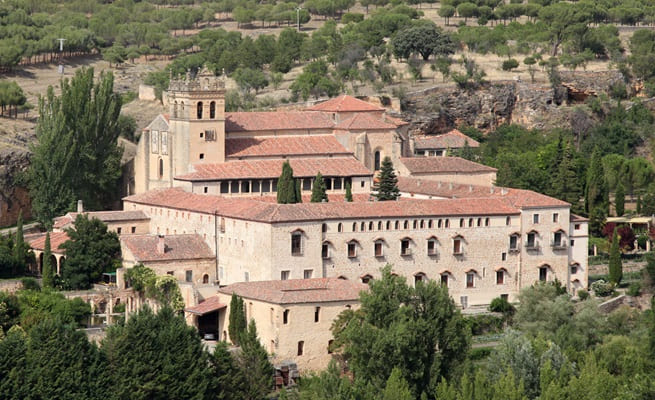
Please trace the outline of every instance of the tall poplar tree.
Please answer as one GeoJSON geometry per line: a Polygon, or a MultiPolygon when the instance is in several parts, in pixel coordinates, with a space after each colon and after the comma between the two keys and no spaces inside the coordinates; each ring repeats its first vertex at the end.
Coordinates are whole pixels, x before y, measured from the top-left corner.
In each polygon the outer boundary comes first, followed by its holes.
{"type": "Polygon", "coordinates": [[[608,197],[608,189],[605,177],[604,169],[602,163],[602,157],[599,149],[595,149],[592,155],[589,170],[588,168],[585,201],[585,209],[590,215],[595,208],[600,208],[607,216],[609,202],[608,197]]]}
{"type": "Polygon", "coordinates": [[[316,177],[315,176],[314,184],[312,188],[311,201],[313,203],[328,202],[328,195],[327,197],[325,182],[320,172],[319,171],[316,177]]]}
{"type": "Polygon", "coordinates": [[[110,202],[117,193],[116,186],[121,173],[120,166],[122,151],[117,142],[120,132],[118,120],[121,108],[121,98],[113,89],[114,76],[110,73],[101,74],[97,83],[94,83],[94,69],[84,68],[77,71],[71,80],[65,79],[61,81],[61,95],[56,96],[53,88],[49,86],[46,97],[39,100],[39,119],[36,130],[38,144],[31,146],[33,155],[28,173],[30,194],[34,213],[38,221],[49,228],[54,217],[71,208],[77,199],[82,199],[89,208],[101,208],[110,202]]]}
{"type": "Polygon", "coordinates": [[[46,233],[45,241],[43,257],[42,278],[42,286],[45,288],[52,288],[54,285],[54,267],[52,264],[52,254],[51,249],[50,232],[46,233]]]}
{"type": "Polygon", "coordinates": [[[609,261],[609,281],[615,284],[617,284],[621,281],[622,277],[622,264],[620,251],[619,246],[619,238],[617,233],[617,229],[615,227],[612,238],[612,243],[610,248],[609,261]]]}
{"type": "Polygon", "coordinates": [[[14,260],[14,269],[13,274],[16,275],[23,273],[28,263],[32,257],[30,257],[31,252],[29,246],[25,243],[24,236],[22,212],[21,210],[18,217],[16,230],[14,242],[12,252],[14,260]]]}
{"type": "Polygon", "coordinates": [[[399,190],[397,186],[398,179],[397,179],[391,159],[387,156],[383,159],[378,179],[373,186],[374,195],[379,201],[396,200],[400,197],[399,190]]]}
{"type": "Polygon", "coordinates": [[[582,196],[572,151],[570,144],[566,144],[563,148],[561,158],[558,167],[553,171],[554,177],[552,184],[552,195],[560,199],[571,203],[574,207],[579,205],[581,196],[582,196]]]}

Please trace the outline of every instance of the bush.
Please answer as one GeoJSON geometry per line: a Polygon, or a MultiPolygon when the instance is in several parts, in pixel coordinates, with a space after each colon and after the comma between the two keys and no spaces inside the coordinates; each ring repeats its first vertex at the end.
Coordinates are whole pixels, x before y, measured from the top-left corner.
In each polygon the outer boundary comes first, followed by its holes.
{"type": "Polygon", "coordinates": [[[24,290],[31,290],[40,291],[41,289],[40,285],[36,279],[34,278],[26,277],[28,278],[22,278],[21,280],[22,286],[24,290]]]}
{"type": "Polygon", "coordinates": [[[589,292],[588,291],[584,289],[579,289],[581,290],[578,290],[577,294],[579,298],[579,299],[583,301],[588,299],[590,296],[589,292]]]}
{"type": "Polygon", "coordinates": [[[513,59],[509,59],[502,62],[502,69],[505,71],[510,71],[513,69],[518,68],[519,64],[519,62],[515,59],[511,58],[513,59]]]}
{"type": "Polygon", "coordinates": [[[614,287],[612,284],[601,279],[593,283],[592,282],[591,288],[594,292],[596,296],[602,297],[606,297],[611,295],[614,291],[614,287]]]}
{"type": "Polygon", "coordinates": [[[514,306],[509,303],[507,299],[501,297],[497,297],[492,300],[488,309],[493,312],[499,312],[505,314],[512,314],[515,310],[514,306]]]}
{"type": "Polygon", "coordinates": [[[483,347],[481,348],[473,348],[470,350],[470,354],[469,356],[472,361],[482,360],[490,356],[492,351],[492,348],[488,347],[483,347]]]}
{"type": "Polygon", "coordinates": [[[503,331],[504,323],[504,318],[493,315],[486,315],[482,314],[465,318],[471,328],[472,335],[481,335],[491,333],[499,333],[503,331]]]}
{"type": "Polygon", "coordinates": [[[639,282],[634,282],[632,283],[631,283],[627,291],[627,294],[630,296],[639,296],[641,292],[641,283],[639,282]]]}
{"type": "Polygon", "coordinates": [[[114,306],[113,311],[115,313],[124,313],[125,311],[125,303],[121,303],[114,306]]]}
{"type": "Polygon", "coordinates": [[[342,17],[341,21],[343,24],[347,24],[351,22],[356,23],[362,22],[364,18],[364,14],[358,13],[345,13],[342,17]]]}

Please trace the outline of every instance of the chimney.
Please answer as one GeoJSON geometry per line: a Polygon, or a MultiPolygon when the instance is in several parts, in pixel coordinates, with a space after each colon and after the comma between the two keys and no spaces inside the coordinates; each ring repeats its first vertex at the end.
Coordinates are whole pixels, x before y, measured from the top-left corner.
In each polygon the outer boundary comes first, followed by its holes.
{"type": "Polygon", "coordinates": [[[157,248],[157,253],[160,254],[165,254],[166,247],[164,239],[164,235],[158,235],[157,248]]]}
{"type": "Polygon", "coordinates": [[[83,213],[84,211],[83,205],[83,201],[81,199],[77,201],[77,213],[83,213]]]}

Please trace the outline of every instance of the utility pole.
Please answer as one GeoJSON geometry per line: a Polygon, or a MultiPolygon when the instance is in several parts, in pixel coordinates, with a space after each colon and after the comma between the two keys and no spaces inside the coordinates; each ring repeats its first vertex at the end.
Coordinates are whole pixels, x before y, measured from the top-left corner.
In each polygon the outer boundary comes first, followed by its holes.
{"type": "Polygon", "coordinates": [[[297,13],[297,30],[300,31],[300,26],[299,13],[301,9],[302,11],[302,7],[299,6],[295,9],[297,13]]]}
{"type": "Polygon", "coordinates": [[[64,75],[63,55],[63,45],[66,40],[67,39],[62,38],[58,38],[57,41],[59,41],[59,60],[58,71],[60,75],[64,75]]]}

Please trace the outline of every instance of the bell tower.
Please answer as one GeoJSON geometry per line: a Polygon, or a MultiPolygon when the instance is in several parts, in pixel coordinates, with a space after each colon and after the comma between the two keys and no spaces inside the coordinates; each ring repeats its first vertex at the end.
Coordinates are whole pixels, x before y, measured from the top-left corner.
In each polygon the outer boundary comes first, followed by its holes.
{"type": "Polygon", "coordinates": [[[204,67],[194,78],[188,72],[183,79],[171,79],[168,92],[170,135],[169,141],[171,146],[173,177],[190,172],[192,164],[201,163],[221,163],[225,161],[225,117],[224,82],[215,76],[204,67]]]}

